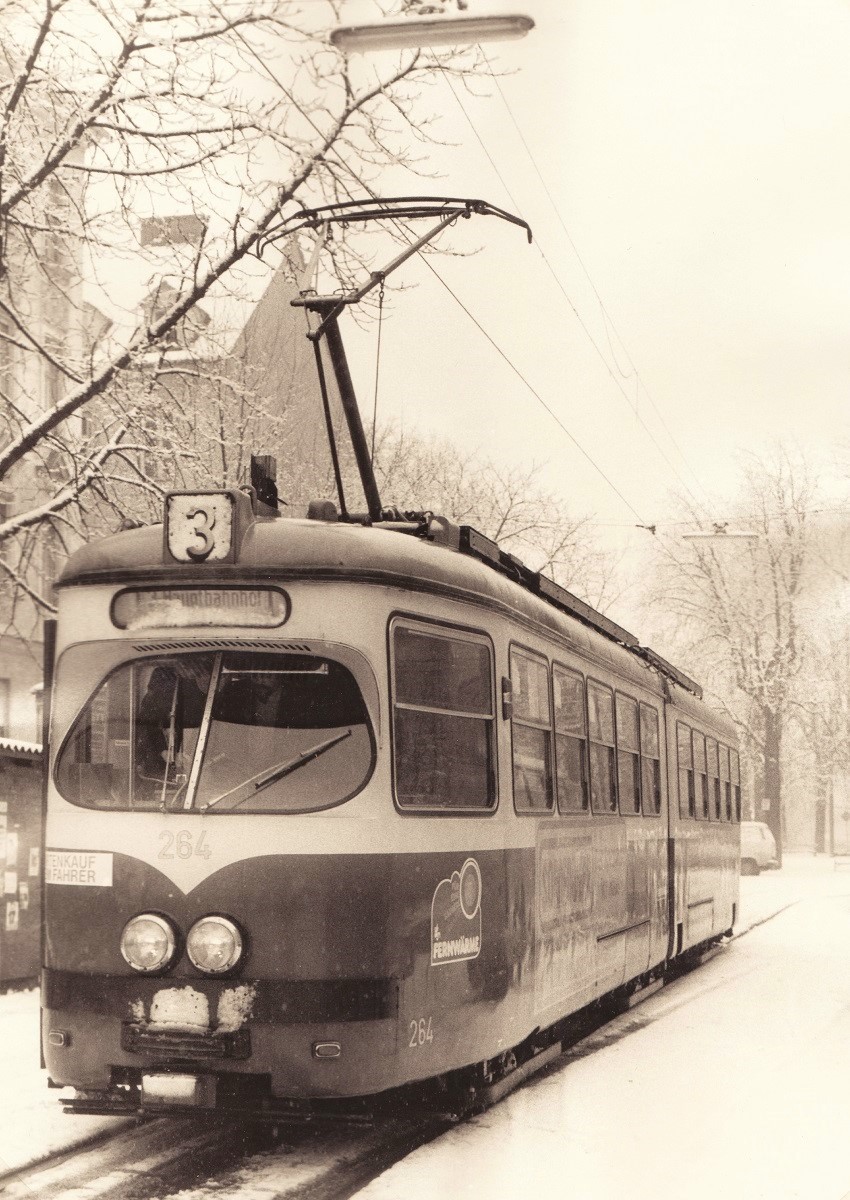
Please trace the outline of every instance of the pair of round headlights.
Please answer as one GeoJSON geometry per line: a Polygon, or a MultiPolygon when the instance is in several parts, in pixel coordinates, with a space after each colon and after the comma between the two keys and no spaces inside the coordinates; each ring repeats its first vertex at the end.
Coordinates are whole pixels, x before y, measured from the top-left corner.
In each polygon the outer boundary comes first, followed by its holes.
{"type": "MultiPolygon", "coordinates": [[[[136,972],[149,973],[163,970],[172,964],[176,956],[178,943],[176,931],[169,921],[157,914],[146,913],[130,918],[121,934],[120,949],[125,960],[136,972]]],[[[211,975],[225,974],[236,966],[243,954],[243,939],[238,927],[226,917],[213,915],[201,918],[193,924],[186,938],[186,951],[191,962],[198,970],[211,975]]]]}

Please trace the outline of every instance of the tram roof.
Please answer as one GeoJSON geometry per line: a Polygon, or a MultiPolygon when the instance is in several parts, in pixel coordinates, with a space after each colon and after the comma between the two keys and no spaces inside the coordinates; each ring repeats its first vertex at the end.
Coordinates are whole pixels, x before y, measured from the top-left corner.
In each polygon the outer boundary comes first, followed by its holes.
{"type": "Polygon", "coordinates": [[[246,576],[279,583],[297,581],[351,581],[437,594],[525,618],[543,626],[581,651],[588,652],[620,673],[651,687],[654,672],[701,698],[701,688],[626,631],[550,581],[503,552],[473,530],[460,527],[460,545],[452,548],[424,538],[359,524],[290,518],[253,520],[246,528],[236,563],[176,563],[163,554],[163,525],[146,526],[89,543],[72,555],[56,583],[57,588],[100,583],[172,586],[182,583],[220,585],[245,581],[246,576]]]}

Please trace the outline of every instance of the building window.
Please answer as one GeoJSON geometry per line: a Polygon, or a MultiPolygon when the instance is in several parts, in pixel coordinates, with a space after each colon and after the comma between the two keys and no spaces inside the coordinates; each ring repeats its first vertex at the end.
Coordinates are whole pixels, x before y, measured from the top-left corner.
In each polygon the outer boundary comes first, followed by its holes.
{"type": "Polygon", "coordinates": [[[588,695],[590,754],[591,800],[593,811],[603,813],[617,812],[615,768],[614,700],[611,688],[590,681],[588,685],[588,695]]]}
{"type": "Polygon", "coordinates": [[[549,675],[547,662],[524,651],[512,648],[510,660],[513,705],[512,740],[514,798],[516,809],[528,811],[549,811],[553,810],[552,725],[549,698],[549,675]]]}
{"type": "Polygon", "coordinates": [[[465,811],[492,808],[495,803],[493,667],[490,645],[483,637],[403,624],[395,625],[392,638],[393,722],[396,797],[400,807],[465,811]]]}
{"type": "Polygon", "coordinates": [[[558,806],[561,813],[589,811],[589,787],[585,701],[583,676],[556,665],[553,668],[554,727],[555,735],[558,806]]]}

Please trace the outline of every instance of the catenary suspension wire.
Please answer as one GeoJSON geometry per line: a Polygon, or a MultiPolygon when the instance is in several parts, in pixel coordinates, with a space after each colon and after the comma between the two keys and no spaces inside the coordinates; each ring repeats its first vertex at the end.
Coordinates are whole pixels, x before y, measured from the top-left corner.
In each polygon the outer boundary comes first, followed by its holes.
{"type": "MultiPolygon", "coordinates": [[[[639,414],[637,406],[640,390],[644,393],[676,453],[703,493],[705,488],[701,480],[679,445],[655,400],[644,382],[634,361],[566,225],[526,138],[508,101],[486,53],[482,51],[491,76],[510,119],[560,226],[599,304],[608,347],[617,372],[623,380],[635,379],[635,399],[634,404],[623,388],[619,388],[634,414],[660,453],[699,507],[710,514],[709,508],[692,493],[664,452],[639,414]],[[611,339],[611,329],[629,363],[631,370],[625,372],[618,362],[615,348],[611,339]]],[[[537,238],[538,249],[561,289],[564,290],[546,257],[537,238]]],[[[574,311],[572,301],[564,294],[574,311]]]]}
{"type": "Polygon", "coordinates": [[[451,288],[424,255],[420,254],[422,260],[452,298],[545,410],[559,426],[582,455],[638,520],[643,523],[642,517],[599,465],[585,449],[502,348],[481,324],[469,309],[451,288]]]}

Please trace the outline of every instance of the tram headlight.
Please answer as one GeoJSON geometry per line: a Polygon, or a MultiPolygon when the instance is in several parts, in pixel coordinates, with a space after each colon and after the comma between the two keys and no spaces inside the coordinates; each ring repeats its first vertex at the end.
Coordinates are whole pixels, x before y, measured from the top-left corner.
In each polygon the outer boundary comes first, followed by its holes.
{"type": "Polygon", "coordinates": [[[193,925],[189,932],[186,943],[187,954],[193,964],[197,969],[210,974],[222,974],[232,969],[240,960],[243,950],[243,941],[241,933],[235,924],[227,918],[215,915],[202,918],[193,925]]]}
{"type": "Polygon", "coordinates": [[[121,936],[120,945],[121,952],[125,960],[134,970],[147,973],[164,969],[173,961],[176,949],[176,938],[173,928],[167,920],[155,914],[145,913],[131,918],[125,926],[121,936]]]}

